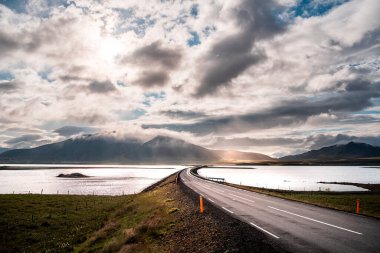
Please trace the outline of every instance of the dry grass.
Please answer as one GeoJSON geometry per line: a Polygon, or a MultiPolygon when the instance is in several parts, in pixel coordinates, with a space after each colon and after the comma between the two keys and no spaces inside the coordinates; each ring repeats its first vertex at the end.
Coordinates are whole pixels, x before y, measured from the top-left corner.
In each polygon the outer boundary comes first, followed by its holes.
{"type": "MultiPolygon", "coordinates": [[[[92,234],[88,240],[76,247],[74,252],[100,252],[104,253],[113,252],[157,252],[159,249],[153,245],[171,229],[175,223],[173,220],[172,214],[179,211],[175,206],[175,200],[167,197],[166,187],[161,186],[152,191],[133,196],[132,201],[116,210],[103,227],[92,234]]],[[[163,183],[166,186],[176,178],[172,177],[171,179],[167,180],[163,183]]]]}

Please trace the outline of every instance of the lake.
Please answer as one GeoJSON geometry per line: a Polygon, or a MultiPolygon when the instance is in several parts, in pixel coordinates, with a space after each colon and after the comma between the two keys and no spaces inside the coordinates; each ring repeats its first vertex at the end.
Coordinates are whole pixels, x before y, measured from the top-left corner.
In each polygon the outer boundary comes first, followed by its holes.
{"type": "Polygon", "coordinates": [[[325,191],[367,191],[367,189],[349,185],[323,184],[317,182],[339,182],[362,183],[380,183],[380,167],[352,166],[230,166],[226,167],[218,166],[202,169],[197,172],[204,177],[215,177],[224,178],[227,182],[237,184],[274,189],[306,191],[316,191],[320,190],[325,191]]]}
{"type": "Polygon", "coordinates": [[[186,167],[187,166],[169,165],[57,165],[35,164],[31,165],[11,164],[2,164],[0,171],[0,194],[21,193],[34,193],[53,194],[71,194],[86,195],[90,194],[101,195],[112,195],[133,194],[139,192],[163,178],[186,167]],[[57,175],[62,174],[69,174],[71,173],[80,173],[89,176],[85,178],[58,178],[57,175]],[[5,170],[3,166],[7,166],[5,170]]]}

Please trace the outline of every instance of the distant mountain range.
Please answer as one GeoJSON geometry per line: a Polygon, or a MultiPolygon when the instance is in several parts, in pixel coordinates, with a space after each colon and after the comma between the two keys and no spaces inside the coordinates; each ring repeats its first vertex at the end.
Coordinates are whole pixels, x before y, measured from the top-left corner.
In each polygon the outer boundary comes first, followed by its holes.
{"type": "Polygon", "coordinates": [[[0,154],[4,152],[9,150],[9,148],[1,148],[0,146],[0,154]]]}
{"type": "Polygon", "coordinates": [[[144,143],[133,139],[121,139],[93,134],[66,140],[62,142],[44,145],[39,147],[28,149],[18,149],[10,150],[0,154],[0,162],[5,163],[120,163],[129,164],[148,163],[152,164],[165,163],[216,163],[222,161],[228,161],[245,160],[254,161],[273,160],[273,158],[262,154],[233,151],[220,151],[207,149],[181,140],[164,136],[158,136],[144,143]]]}
{"type": "Polygon", "coordinates": [[[220,159],[214,152],[199,146],[194,145],[181,140],[163,136],[158,136],[145,143],[132,139],[121,139],[93,134],[70,139],[57,143],[49,144],[34,148],[28,149],[18,149],[10,150],[0,154],[0,162],[19,163],[124,163],[128,164],[137,163],[201,163],[218,161],[220,159]]]}
{"type": "Polygon", "coordinates": [[[283,157],[278,160],[282,161],[325,161],[350,160],[366,158],[380,158],[380,147],[374,146],[364,143],[350,142],[346,144],[336,145],[326,147],[316,150],[312,150],[301,154],[283,157]]]}
{"type": "Polygon", "coordinates": [[[297,155],[287,156],[277,159],[258,153],[234,151],[230,150],[212,150],[186,142],[182,140],[164,136],[158,136],[146,142],[142,142],[134,139],[120,139],[108,136],[93,134],[69,139],[61,142],[49,144],[29,149],[18,149],[10,150],[0,153],[0,163],[111,163],[134,164],[185,164],[220,163],[224,162],[233,163],[272,163],[316,161],[346,160],[373,157],[380,157],[380,148],[363,143],[357,143],[351,142],[344,145],[335,145],[297,155]]]}

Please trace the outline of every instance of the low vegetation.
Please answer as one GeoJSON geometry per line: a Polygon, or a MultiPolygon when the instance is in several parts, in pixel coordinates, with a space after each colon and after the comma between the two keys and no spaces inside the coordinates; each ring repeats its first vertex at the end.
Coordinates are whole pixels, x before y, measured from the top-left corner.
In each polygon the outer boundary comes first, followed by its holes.
{"type": "Polygon", "coordinates": [[[256,192],[278,197],[293,200],[299,201],[316,205],[349,212],[354,213],[356,212],[356,202],[359,198],[360,206],[360,214],[376,217],[380,218],[380,192],[347,193],[339,192],[323,192],[319,191],[309,192],[285,191],[279,190],[272,190],[254,187],[237,185],[228,183],[225,184],[243,189],[256,192]]]}
{"type": "MultiPolygon", "coordinates": [[[[170,231],[175,225],[175,218],[172,214],[179,210],[174,200],[170,199],[166,194],[167,188],[160,188],[155,190],[133,196],[130,201],[119,207],[117,211],[111,215],[106,225],[89,236],[87,240],[75,248],[75,252],[161,252],[157,245],[159,239],[170,231]]],[[[163,182],[161,185],[165,185],[172,181],[168,178],[167,182],[163,182]]]]}
{"type": "Polygon", "coordinates": [[[147,193],[128,196],[81,196],[59,195],[38,195],[34,194],[18,195],[0,195],[0,233],[1,237],[0,252],[115,252],[120,251],[157,252],[152,245],[151,241],[156,239],[165,234],[174,225],[171,215],[179,210],[174,202],[158,191],[152,191],[147,193]]]}
{"type": "Polygon", "coordinates": [[[123,252],[144,252],[148,253],[173,252],[177,253],[200,252],[230,252],[279,252],[261,232],[242,222],[236,220],[205,201],[205,212],[200,215],[198,203],[200,197],[184,186],[175,183],[175,175],[160,183],[155,188],[140,194],[128,196],[75,196],[53,195],[0,195],[0,235],[2,242],[0,246],[0,252],[123,252]]]}
{"type": "Polygon", "coordinates": [[[115,212],[120,206],[126,205],[132,201],[132,197],[126,196],[113,197],[109,196],[82,196],[60,195],[45,195],[27,194],[25,195],[0,195],[0,233],[1,239],[0,252],[71,252],[76,244],[80,243],[86,240],[89,233],[100,228],[106,224],[108,219],[109,213],[115,212]]]}

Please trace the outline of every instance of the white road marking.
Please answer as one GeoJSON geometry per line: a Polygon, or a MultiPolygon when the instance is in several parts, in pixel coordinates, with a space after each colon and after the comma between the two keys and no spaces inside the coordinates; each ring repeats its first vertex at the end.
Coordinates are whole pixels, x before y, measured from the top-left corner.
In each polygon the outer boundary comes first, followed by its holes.
{"type": "Polygon", "coordinates": [[[324,222],[314,219],[304,216],[287,211],[280,209],[274,207],[268,206],[269,208],[280,211],[286,213],[302,218],[313,221],[319,223],[329,226],[337,228],[343,230],[353,233],[357,234],[362,235],[362,233],[351,230],[341,227],[324,222]]]}
{"type": "Polygon", "coordinates": [[[215,190],[217,189],[209,187],[202,185],[200,185],[200,186],[213,191],[220,193],[224,193],[224,191],[220,190],[215,190]]]}
{"type": "Polygon", "coordinates": [[[234,212],[224,207],[222,207],[223,209],[231,213],[232,215],[234,212]]]}
{"type": "MultiPolygon", "coordinates": [[[[255,198],[255,199],[267,201],[267,202],[275,204],[275,202],[261,198],[255,196],[251,196],[254,194],[258,194],[251,191],[249,191],[226,185],[223,185],[223,186],[227,191],[236,192],[236,190],[241,190],[247,192],[251,198],[255,198]]],[[[190,171],[192,169],[190,169],[187,171],[189,175],[189,176],[200,182],[205,183],[209,185],[216,185],[216,183],[219,187],[220,184],[214,182],[204,179],[196,177],[190,174],[189,170],[190,171]]],[[[213,188],[209,188],[206,186],[200,184],[200,183],[196,183],[200,186],[207,188],[211,190],[214,190],[220,193],[225,192],[221,190],[216,190],[213,188]]]]}
{"type": "Polygon", "coordinates": [[[277,239],[281,238],[272,233],[253,223],[251,221],[250,223],[251,225],[259,229],[268,234],[277,239]]]}
{"type": "Polygon", "coordinates": [[[255,203],[255,201],[242,197],[238,196],[234,194],[230,194],[230,195],[235,197],[238,198],[242,199],[249,202],[255,203]]]}
{"type": "Polygon", "coordinates": [[[208,201],[211,201],[209,202],[215,203],[212,199],[208,199],[208,201]]]}

